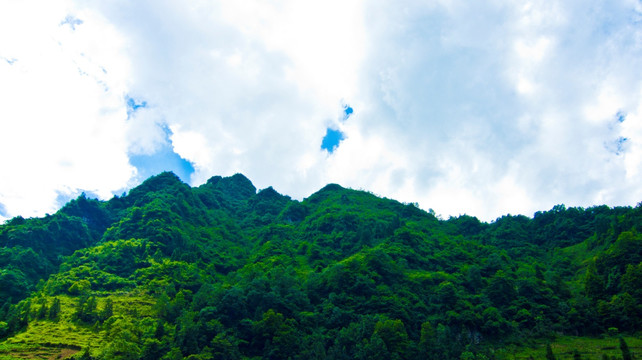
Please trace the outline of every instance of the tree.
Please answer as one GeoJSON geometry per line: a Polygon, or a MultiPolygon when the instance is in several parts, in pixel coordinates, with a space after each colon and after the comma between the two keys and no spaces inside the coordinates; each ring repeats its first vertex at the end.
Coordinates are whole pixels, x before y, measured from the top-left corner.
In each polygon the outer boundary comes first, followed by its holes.
{"type": "Polygon", "coordinates": [[[231,337],[226,336],[222,333],[218,333],[212,340],[210,344],[211,349],[211,353],[213,354],[215,359],[228,360],[237,360],[241,359],[241,354],[239,350],[235,339],[231,337]]]}
{"type": "Polygon", "coordinates": [[[49,310],[45,302],[39,308],[37,312],[36,317],[38,319],[45,319],[47,316],[49,310]]]}
{"type": "Polygon", "coordinates": [[[482,319],[484,323],[482,326],[482,329],[488,336],[496,338],[502,336],[510,330],[511,325],[501,314],[497,308],[493,307],[490,307],[485,309],[482,313],[482,319]]]}
{"type": "Polygon", "coordinates": [[[420,356],[425,358],[430,359],[434,358],[435,333],[434,329],[429,321],[425,321],[421,326],[419,345],[419,348],[418,348],[420,356]]]}
{"type": "Polygon", "coordinates": [[[162,319],[158,319],[157,322],[154,334],[154,338],[161,340],[165,334],[165,328],[164,323],[162,319]]]}
{"type": "Polygon", "coordinates": [[[554,355],[550,344],[547,344],[546,347],[546,360],[556,360],[556,358],[554,355]]]}
{"type": "Polygon", "coordinates": [[[98,316],[99,320],[104,322],[106,320],[113,316],[113,302],[111,298],[107,298],[104,305],[103,309],[99,312],[98,316]]]}
{"type": "Polygon", "coordinates": [[[626,271],[620,280],[621,284],[622,290],[627,292],[633,296],[638,302],[642,302],[642,262],[637,265],[628,264],[626,268],[626,271]]]}
{"type": "Polygon", "coordinates": [[[577,349],[574,349],[573,352],[573,359],[576,360],[582,360],[582,359],[581,355],[577,349]]]}
{"type": "Polygon", "coordinates": [[[391,355],[381,337],[376,334],[378,333],[373,333],[369,341],[364,339],[362,343],[357,344],[357,348],[355,356],[356,359],[371,360],[387,360],[391,358],[391,355]]]}
{"type": "Polygon", "coordinates": [[[61,310],[61,303],[59,298],[55,297],[53,300],[51,307],[49,309],[48,316],[47,316],[49,320],[57,320],[60,312],[61,310]]]}
{"type": "Polygon", "coordinates": [[[76,319],[85,323],[94,323],[98,318],[96,311],[97,302],[95,297],[91,296],[83,295],[78,300],[76,307],[76,312],[73,314],[76,319]]]}
{"type": "Polygon", "coordinates": [[[517,294],[513,280],[506,275],[503,270],[499,270],[491,279],[487,288],[486,289],[486,296],[492,301],[495,306],[500,307],[506,306],[514,299],[517,294]]]}
{"type": "Polygon", "coordinates": [[[449,281],[444,282],[440,283],[437,289],[437,294],[440,305],[441,304],[448,310],[452,309],[455,305],[458,299],[457,291],[453,283],[449,281]]]}
{"type": "Polygon", "coordinates": [[[388,319],[383,321],[379,321],[375,324],[374,333],[378,335],[385,344],[387,349],[391,352],[400,354],[404,354],[409,343],[408,336],[403,322],[398,319],[392,320],[388,319]]]}
{"type": "Polygon", "coordinates": [[[91,285],[89,281],[85,279],[83,279],[73,283],[69,288],[68,290],[69,294],[76,295],[81,295],[88,291],[90,288],[91,290],[91,285]]]}
{"type": "Polygon", "coordinates": [[[483,287],[483,279],[481,275],[481,269],[477,265],[473,265],[468,268],[466,275],[466,280],[465,284],[471,291],[475,292],[483,287]]]}
{"type": "Polygon", "coordinates": [[[604,278],[597,273],[595,262],[591,262],[588,266],[584,281],[585,291],[586,295],[590,298],[594,300],[598,299],[603,298],[605,289],[605,285],[604,278]]]}
{"type": "Polygon", "coordinates": [[[0,338],[3,338],[9,331],[9,326],[6,322],[2,321],[0,321],[0,338]]]}
{"type": "Polygon", "coordinates": [[[620,337],[619,340],[620,349],[622,353],[622,359],[625,360],[632,360],[632,356],[627,344],[623,337],[620,337]]]}
{"type": "Polygon", "coordinates": [[[78,360],[92,360],[95,358],[93,357],[92,357],[88,347],[85,347],[83,351],[78,360]]]}
{"type": "Polygon", "coordinates": [[[6,269],[0,268],[0,298],[5,299],[11,298],[18,299],[23,299],[30,289],[28,280],[23,272],[18,269],[6,269]]]}
{"type": "Polygon", "coordinates": [[[156,360],[161,358],[164,352],[163,345],[159,340],[155,339],[150,339],[148,338],[144,340],[143,345],[141,352],[141,360],[156,360]]]}
{"type": "Polygon", "coordinates": [[[153,308],[154,313],[161,319],[168,319],[170,312],[171,305],[170,304],[170,299],[167,292],[163,291],[157,298],[153,308]]]}
{"type": "Polygon", "coordinates": [[[102,351],[102,358],[118,360],[132,360],[139,359],[141,354],[139,331],[138,327],[128,319],[124,318],[119,318],[111,323],[108,331],[107,338],[110,341],[104,347],[102,351]]]}
{"type": "Polygon", "coordinates": [[[267,358],[276,359],[286,359],[290,356],[296,354],[297,342],[295,323],[294,319],[286,319],[282,314],[270,309],[264,313],[261,320],[253,323],[253,331],[255,334],[256,345],[263,349],[263,353],[267,358]]]}
{"type": "Polygon", "coordinates": [[[10,313],[7,317],[10,328],[15,331],[23,328],[28,325],[29,319],[29,315],[31,311],[31,299],[27,299],[22,301],[16,305],[14,311],[10,311],[10,313]]]}

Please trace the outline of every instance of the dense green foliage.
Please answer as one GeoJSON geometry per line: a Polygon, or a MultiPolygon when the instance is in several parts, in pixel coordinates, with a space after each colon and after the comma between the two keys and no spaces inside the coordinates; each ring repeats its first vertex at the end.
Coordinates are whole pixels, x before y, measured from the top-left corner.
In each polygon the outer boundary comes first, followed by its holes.
{"type": "Polygon", "coordinates": [[[245,176],[214,177],[201,187],[191,188],[170,172],[149,179],[126,195],[104,202],[80,196],[55,214],[37,219],[14,218],[0,227],[0,339],[25,333],[30,325],[63,322],[86,328],[97,337],[77,358],[124,359],[460,359],[493,359],[497,349],[562,334],[581,336],[632,334],[642,329],[642,207],[615,207],[567,208],[561,205],[529,217],[506,215],[489,224],[467,215],[444,220],[411,205],[330,184],[300,203],[269,188],[258,191],[245,176]]]}

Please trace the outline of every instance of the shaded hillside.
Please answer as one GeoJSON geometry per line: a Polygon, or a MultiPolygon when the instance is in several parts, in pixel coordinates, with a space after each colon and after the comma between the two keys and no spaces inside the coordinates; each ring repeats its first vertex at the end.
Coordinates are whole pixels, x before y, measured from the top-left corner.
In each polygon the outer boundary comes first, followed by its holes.
{"type": "Polygon", "coordinates": [[[531,217],[506,215],[489,224],[467,215],[443,220],[414,206],[331,184],[299,202],[268,188],[258,191],[245,176],[214,177],[201,186],[190,188],[169,172],[151,178],[124,196],[105,202],[80,196],[49,217],[33,219],[14,218],[0,227],[0,339],[0,356],[15,357],[18,352],[49,347],[84,350],[75,355],[105,359],[259,359],[453,359],[476,354],[478,358],[502,358],[505,347],[548,340],[554,335],[592,336],[607,333],[636,333],[642,325],[642,208],[596,206],[587,209],[559,206],[531,217]],[[64,329],[75,336],[56,337],[64,329]]]}

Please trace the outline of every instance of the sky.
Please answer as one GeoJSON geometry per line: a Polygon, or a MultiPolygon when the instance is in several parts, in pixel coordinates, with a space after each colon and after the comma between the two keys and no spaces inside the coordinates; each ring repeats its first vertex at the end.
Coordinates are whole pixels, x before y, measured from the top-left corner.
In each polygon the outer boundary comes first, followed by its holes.
{"type": "Polygon", "coordinates": [[[331,182],[431,209],[444,218],[467,213],[489,222],[505,214],[532,214],[558,204],[586,207],[599,204],[634,206],[642,200],[642,8],[641,0],[486,1],[442,0],[423,1],[343,0],[308,1],[292,0],[196,1],[0,0],[0,221],[16,216],[32,217],[52,213],[82,192],[102,200],[124,193],[148,177],[165,170],[173,171],[193,187],[204,183],[210,176],[243,173],[259,188],[273,187],[299,201],[331,182]]]}

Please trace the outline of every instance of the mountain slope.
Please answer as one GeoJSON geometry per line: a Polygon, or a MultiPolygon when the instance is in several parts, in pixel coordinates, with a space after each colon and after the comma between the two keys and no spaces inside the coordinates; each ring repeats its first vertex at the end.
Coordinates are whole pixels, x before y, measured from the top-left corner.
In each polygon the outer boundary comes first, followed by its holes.
{"type": "Polygon", "coordinates": [[[502,358],[502,350],[513,344],[524,344],[556,334],[581,335],[639,331],[642,324],[642,236],[642,208],[567,208],[562,205],[530,217],[508,215],[486,224],[469,215],[442,220],[414,206],[331,184],[299,202],[268,188],[258,191],[245,176],[214,177],[199,187],[191,188],[170,172],[148,179],[125,196],[102,202],[82,196],[64,206],[57,214],[38,219],[15,218],[0,227],[0,339],[0,359],[53,348],[83,351],[75,355],[108,359],[312,358],[329,359],[446,359],[477,354],[478,358],[502,358]]]}

